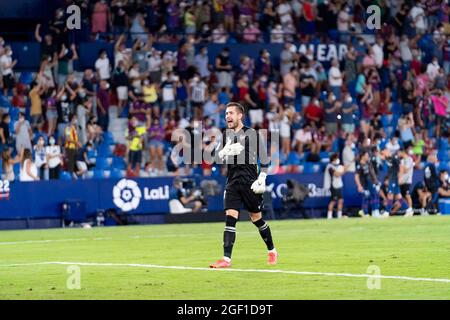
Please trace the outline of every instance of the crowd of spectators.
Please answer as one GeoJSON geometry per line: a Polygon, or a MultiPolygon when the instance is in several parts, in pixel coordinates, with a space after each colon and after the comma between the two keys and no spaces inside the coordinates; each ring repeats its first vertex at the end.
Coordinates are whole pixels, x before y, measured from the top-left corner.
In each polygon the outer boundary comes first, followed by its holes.
{"type": "MultiPolygon", "coordinates": [[[[83,25],[91,31],[89,41],[110,41],[114,43],[114,55],[112,61],[102,49],[93,67],[76,73],[73,66],[79,53],[66,27],[64,8],[59,8],[46,30],[38,23],[34,39],[41,44],[41,65],[27,82],[13,70],[16,63],[11,47],[0,37],[0,61],[2,97],[11,103],[12,109],[1,108],[0,139],[3,179],[16,180],[13,168],[20,162],[25,180],[58,179],[62,170],[74,178],[84,178],[96,165],[91,159],[109,141],[111,109],[116,108],[118,116],[128,119],[126,152],[120,144],[115,147],[114,156],[125,158],[127,176],[156,176],[197,172],[207,175],[222,170],[205,162],[197,168],[185,165],[172,148],[171,133],[177,128],[196,129],[225,128],[224,107],[230,101],[240,101],[248,110],[246,124],[280,134],[280,151],[272,154],[271,173],[298,172],[322,165],[332,152],[337,152],[349,171],[353,171],[360,150],[389,148],[394,152],[411,146],[417,169],[433,155],[438,156],[442,165],[447,165],[447,150],[440,152],[443,141],[448,140],[450,45],[449,32],[449,9],[446,1],[375,1],[381,9],[381,29],[369,32],[365,24],[365,9],[374,1],[300,1],[252,1],[248,0],[176,1],[79,0],[66,2],[78,4],[82,8],[83,25]],[[315,39],[328,43],[336,42],[346,44],[347,50],[342,60],[319,61],[313,51],[298,52],[297,42],[306,43],[315,39]],[[278,65],[268,49],[262,49],[256,59],[233,51],[233,43],[259,43],[283,43],[278,65]],[[208,43],[228,43],[214,59],[209,60],[208,43]],[[155,43],[177,43],[177,51],[157,51],[155,43]],[[24,155],[33,154],[32,165],[24,165],[24,155]],[[240,55],[239,64],[232,64],[231,54],[240,55]]],[[[218,142],[205,139],[205,149],[218,142]]]]}

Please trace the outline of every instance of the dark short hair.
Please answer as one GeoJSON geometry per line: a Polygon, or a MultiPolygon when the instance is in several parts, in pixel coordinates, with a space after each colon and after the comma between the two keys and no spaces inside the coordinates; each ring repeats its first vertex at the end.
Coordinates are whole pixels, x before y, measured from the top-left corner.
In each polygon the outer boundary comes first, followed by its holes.
{"type": "Polygon", "coordinates": [[[332,154],[330,158],[330,162],[332,162],[340,157],[339,156],[337,153],[333,153],[335,154],[332,154]]]}
{"type": "Polygon", "coordinates": [[[237,102],[230,102],[226,105],[227,109],[229,107],[234,107],[240,112],[243,114],[245,114],[245,110],[244,106],[237,102]]]}

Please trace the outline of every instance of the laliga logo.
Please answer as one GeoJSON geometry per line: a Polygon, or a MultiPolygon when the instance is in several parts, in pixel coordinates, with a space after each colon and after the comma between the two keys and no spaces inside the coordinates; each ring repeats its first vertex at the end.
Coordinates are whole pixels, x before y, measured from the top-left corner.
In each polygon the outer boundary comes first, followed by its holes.
{"type": "Polygon", "coordinates": [[[113,191],[113,201],[115,205],[123,211],[127,212],[137,208],[139,205],[142,194],[137,183],[132,180],[122,179],[114,186],[113,191]]]}

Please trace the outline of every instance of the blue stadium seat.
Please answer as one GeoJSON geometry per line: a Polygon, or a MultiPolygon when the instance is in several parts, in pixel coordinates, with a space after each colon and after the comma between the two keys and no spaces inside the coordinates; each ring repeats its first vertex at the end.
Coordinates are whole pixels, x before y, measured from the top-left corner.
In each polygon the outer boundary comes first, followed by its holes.
{"type": "Polygon", "coordinates": [[[110,147],[109,144],[105,143],[102,143],[98,148],[97,153],[99,156],[104,157],[108,157],[112,155],[112,152],[110,147]]]}
{"type": "Polygon", "coordinates": [[[98,157],[96,160],[96,169],[104,169],[109,168],[108,159],[103,157],[98,157]]]}
{"type": "Polygon", "coordinates": [[[214,177],[217,177],[221,175],[221,172],[220,167],[214,166],[213,166],[211,170],[212,170],[212,174],[210,174],[214,177]]]}
{"type": "Polygon", "coordinates": [[[194,167],[192,171],[193,175],[202,175],[203,171],[201,167],[197,166],[198,167],[194,167]]]}
{"type": "Polygon", "coordinates": [[[325,151],[321,151],[319,155],[321,160],[324,159],[329,158],[330,156],[329,152],[325,151]]]}
{"type": "Polygon", "coordinates": [[[124,170],[126,167],[126,163],[124,159],[125,158],[119,157],[113,157],[112,160],[112,165],[113,169],[124,170]]]}
{"type": "Polygon", "coordinates": [[[93,172],[94,172],[93,177],[95,179],[101,179],[105,178],[105,171],[100,169],[95,168],[93,172]]]}
{"type": "Polygon", "coordinates": [[[443,162],[445,161],[446,163],[449,159],[449,158],[447,150],[441,150],[441,148],[438,152],[437,156],[438,156],[439,161],[443,162]]]}
{"type": "Polygon", "coordinates": [[[17,163],[13,165],[13,170],[16,177],[19,177],[20,173],[20,163],[17,163]]]}
{"type": "Polygon", "coordinates": [[[288,155],[286,163],[288,165],[299,165],[301,163],[301,159],[298,153],[294,151],[291,151],[288,155]]]}
{"type": "Polygon", "coordinates": [[[66,171],[61,171],[59,178],[59,180],[72,180],[72,177],[70,173],[66,171]]]}
{"type": "Polygon", "coordinates": [[[103,135],[104,143],[107,144],[112,145],[110,144],[115,144],[114,138],[112,133],[108,131],[104,132],[103,135]]]}
{"type": "Polygon", "coordinates": [[[121,170],[117,168],[113,168],[111,171],[110,178],[118,179],[123,178],[124,175],[123,174],[122,170],[121,170]]]}
{"type": "Polygon", "coordinates": [[[318,173],[320,170],[320,164],[311,162],[305,162],[304,167],[304,173],[309,174],[318,173]]]}

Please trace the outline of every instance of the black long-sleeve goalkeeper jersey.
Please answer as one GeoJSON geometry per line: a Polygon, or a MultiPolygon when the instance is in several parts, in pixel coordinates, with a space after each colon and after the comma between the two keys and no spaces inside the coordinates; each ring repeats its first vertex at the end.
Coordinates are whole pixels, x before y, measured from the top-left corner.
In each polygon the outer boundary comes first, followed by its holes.
{"type": "Polygon", "coordinates": [[[227,186],[235,184],[251,184],[258,178],[258,164],[260,167],[262,172],[267,172],[270,160],[268,156],[267,143],[262,136],[255,129],[244,126],[239,132],[229,129],[223,131],[222,147],[231,139],[231,143],[239,143],[244,146],[244,150],[237,156],[232,156],[226,157],[224,161],[227,165],[228,172],[227,177],[227,186]]]}

